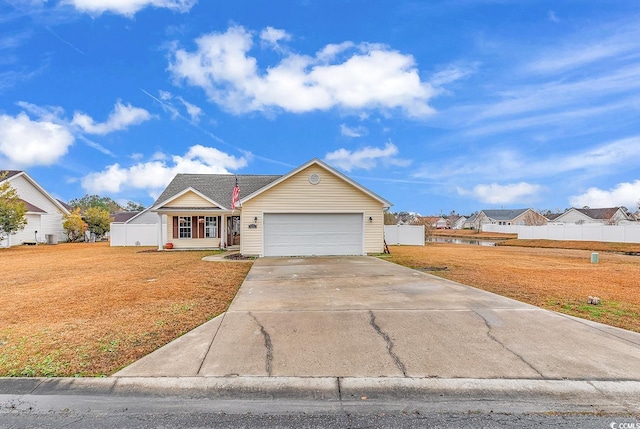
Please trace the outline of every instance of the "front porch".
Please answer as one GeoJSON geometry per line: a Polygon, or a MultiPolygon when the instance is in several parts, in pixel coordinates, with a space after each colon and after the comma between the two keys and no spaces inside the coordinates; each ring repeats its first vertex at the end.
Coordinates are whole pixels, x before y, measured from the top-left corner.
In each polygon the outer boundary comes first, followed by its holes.
{"type": "Polygon", "coordinates": [[[167,216],[166,231],[161,231],[164,227],[161,221],[160,226],[159,237],[167,237],[165,242],[159,244],[159,249],[165,249],[169,247],[174,250],[216,249],[240,250],[240,215],[230,213],[223,213],[219,210],[211,211],[175,210],[158,212],[158,216],[167,216]]]}

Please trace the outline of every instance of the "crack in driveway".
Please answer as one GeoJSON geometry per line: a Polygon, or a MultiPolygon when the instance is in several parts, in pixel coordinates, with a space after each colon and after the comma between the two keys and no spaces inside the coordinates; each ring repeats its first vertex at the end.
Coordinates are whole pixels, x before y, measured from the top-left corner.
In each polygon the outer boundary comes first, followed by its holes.
{"type": "Polygon", "coordinates": [[[506,350],[511,353],[540,376],[542,378],[546,378],[543,374],[530,363],[526,360],[519,354],[509,348],[496,337],[493,335],[491,326],[487,318],[475,309],[471,310],[480,317],[484,322],[487,329],[487,336],[506,350]]]}
{"type": "Polygon", "coordinates": [[[389,336],[384,332],[376,322],[376,317],[373,311],[369,310],[370,320],[370,324],[378,334],[385,340],[388,353],[394,361],[399,370],[401,371],[404,377],[407,377],[406,368],[402,361],[400,359],[393,351],[394,344],[389,336]]]}
{"type": "Polygon", "coordinates": [[[262,335],[264,339],[264,344],[266,349],[266,353],[265,368],[268,376],[272,376],[273,347],[271,339],[269,334],[264,327],[250,311],[249,314],[254,320],[259,327],[261,331],[262,335]]]}

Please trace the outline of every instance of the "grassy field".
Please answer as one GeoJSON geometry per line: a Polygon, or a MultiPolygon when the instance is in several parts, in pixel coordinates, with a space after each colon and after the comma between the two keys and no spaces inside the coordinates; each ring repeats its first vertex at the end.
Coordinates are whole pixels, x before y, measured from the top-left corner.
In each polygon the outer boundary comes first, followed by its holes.
{"type": "MultiPolygon", "coordinates": [[[[613,253],[600,253],[600,263],[591,264],[591,250],[586,250],[501,246],[493,247],[438,243],[430,243],[423,247],[411,246],[390,246],[391,254],[387,260],[424,271],[438,276],[552,310],[635,331],[640,332],[640,257],[613,253]],[[598,296],[603,301],[600,306],[587,305],[587,296],[598,296]]],[[[573,242],[564,242],[567,247],[574,246],[573,242]]]]}
{"type": "Polygon", "coordinates": [[[200,258],[214,252],[157,252],[152,249],[111,247],[106,243],[62,244],[55,246],[23,246],[0,250],[0,259],[3,273],[0,277],[0,291],[2,295],[0,310],[0,376],[96,376],[110,374],[145,355],[226,310],[250,268],[250,263],[205,262],[200,258]]]}

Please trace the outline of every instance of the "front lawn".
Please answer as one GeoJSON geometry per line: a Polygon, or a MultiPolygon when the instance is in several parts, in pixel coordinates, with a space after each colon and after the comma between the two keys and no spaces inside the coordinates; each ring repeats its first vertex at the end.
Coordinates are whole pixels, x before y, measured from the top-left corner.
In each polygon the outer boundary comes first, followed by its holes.
{"type": "Polygon", "coordinates": [[[0,376],[98,376],[111,374],[226,310],[250,268],[251,263],[201,261],[202,257],[214,253],[210,251],[178,252],[159,252],[149,248],[109,247],[108,243],[81,243],[37,246],[23,246],[0,250],[0,260],[2,264],[0,320],[0,376]]]}
{"type": "MultiPolygon", "coordinates": [[[[440,243],[429,243],[425,246],[390,246],[391,255],[385,259],[461,283],[548,309],[635,331],[640,333],[640,256],[632,256],[616,253],[600,253],[600,263],[591,264],[591,250],[499,246],[493,247],[440,243]],[[587,296],[598,296],[601,300],[601,305],[587,305],[587,296]]],[[[574,242],[564,242],[566,246],[572,247],[574,242]]]]}

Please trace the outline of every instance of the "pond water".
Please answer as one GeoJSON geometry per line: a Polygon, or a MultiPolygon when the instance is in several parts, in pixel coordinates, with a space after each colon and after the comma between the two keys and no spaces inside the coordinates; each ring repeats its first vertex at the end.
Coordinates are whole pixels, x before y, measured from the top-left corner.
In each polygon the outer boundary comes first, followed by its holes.
{"type": "Polygon", "coordinates": [[[497,242],[493,241],[473,239],[454,237],[437,236],[427,237],[426,241],[431,242],[447,243],[456,244],[467,244],[485,246],[495,246],[497,242]]]}

